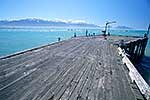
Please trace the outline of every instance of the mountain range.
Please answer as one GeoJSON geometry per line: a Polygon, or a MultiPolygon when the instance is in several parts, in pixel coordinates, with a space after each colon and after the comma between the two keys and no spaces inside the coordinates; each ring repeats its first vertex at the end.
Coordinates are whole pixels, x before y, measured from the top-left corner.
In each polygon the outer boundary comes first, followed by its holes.
{"type": "Polygon", "coordinates": [[[0,22],[0,26],[53,26],[64,27],[68,26],[77,27],[100,27],[98,25],[85,23],[86,22],[73,22],[69,21],[71,22],[56,21],[51,21],[40,19],[39,19],[31,18],[33,19],[29,18],[31,19],[27,19],[13,20],[10,21],[6,20],[1,20],[0,22]]]}
{"type": "MultiPolygon", "coordinates": [[[[94,24],[90,24],[83,21],[72,21],[56,20],[54,21],[50,20],[46,20],[34,18],[27,18],[27,19],[11,20],[12,21],[6,20],[0,20],[0,27],[15,26],[52,26],[56,27],[54,26],[59,27],[87,27],[102,28],[102,29],[106,26],[99,26],[94,24]]],[[[117,26],[115,27],[111,27],[109,28],[120,29],[132,29],[132,28],[125,26],[117,26]]]]}

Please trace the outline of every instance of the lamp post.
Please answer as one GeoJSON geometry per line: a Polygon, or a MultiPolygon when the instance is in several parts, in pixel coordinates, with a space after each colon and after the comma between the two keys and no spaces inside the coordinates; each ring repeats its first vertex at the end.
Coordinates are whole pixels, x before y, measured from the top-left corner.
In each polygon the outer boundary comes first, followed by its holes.
{"type": "Polygon", "coordinates": [[[104,34],[104,36],[106,36],[107,28],[109,24],[117,23],[115,22],[117,21],[113,21],[111,22],[106,22],[105,29],[106,30],[102,31],[104,34]]]}

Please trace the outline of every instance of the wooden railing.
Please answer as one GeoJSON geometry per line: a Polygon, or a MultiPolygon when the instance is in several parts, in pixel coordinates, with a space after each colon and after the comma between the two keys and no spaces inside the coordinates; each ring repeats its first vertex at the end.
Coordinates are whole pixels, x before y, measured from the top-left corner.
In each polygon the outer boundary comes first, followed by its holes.
{"type": "Polygon", "coordinates": [[[118,49],[119,53],[123,58],[122,60],[123,62],[127,67],[129,71],[129,75],[133,83],[134,81],[138,87],[140,91],[147,100],[150,100],[150,87],[139,73],[137,70],[126,55],[125,51],[119,47],[118,49]]]}
{"type": "Polygon", "coordinates": [[[134,63],[142,57],[143,57],[147,43],[148,39],[146,36],[146,38],[140,39],[139,40],[127,43],[125,43],[125,44],[120,46],[121,48],[125,50],[125,52],[129,55],[129,59],[134,63]]]}

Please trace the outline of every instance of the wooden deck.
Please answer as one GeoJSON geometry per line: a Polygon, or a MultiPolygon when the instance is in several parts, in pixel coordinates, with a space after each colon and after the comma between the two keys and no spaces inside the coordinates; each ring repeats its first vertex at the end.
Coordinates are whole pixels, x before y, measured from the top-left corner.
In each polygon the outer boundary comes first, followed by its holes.
{"type": "MultiPolygon", "coordinates": [[[[83,100],[137,100],[137,98],[143,98],[139,93],[138,97],[134,92],[127,70],[121,61],[121,57],[119,56],[117,51],[117,47],[111,44],[107,40],[103,40],[105,39],[99,37],[85,38],[79,37],[81,38],[68,39],[70,40],[60,42],[53,44],[17,55],[13,56],[9,58],[1,59],[0,62],[0,100],[59,100],[57,99],[64,100],[78,100],[76,99],[83,100]]],[[[109,40],[113,40],[112,38],[109,40]]]]}

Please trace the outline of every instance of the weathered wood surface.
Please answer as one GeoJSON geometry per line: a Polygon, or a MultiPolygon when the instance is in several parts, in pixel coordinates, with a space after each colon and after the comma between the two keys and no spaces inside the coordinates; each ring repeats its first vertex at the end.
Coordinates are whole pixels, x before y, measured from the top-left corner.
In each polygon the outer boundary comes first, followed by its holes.
{"type": "Polygon", "coordinates": [[[28,52],[14,56],[10,58],[0,60],[0,100],[59,100],[57,99],[66,100],[78,100],[76,99],[85,100],[136,100],[137,98],[133,91],[131,87],[131,82],[128,76],[127,71],[124,66],[121,62],[121,58],[119,56],[117,52],[117,48],[109,43],[108,40],[104,40],[103,38],[97,37],[91,38],[77,38],[71,39],[67,41],[61,42],[41,48],[28,52]]]}

